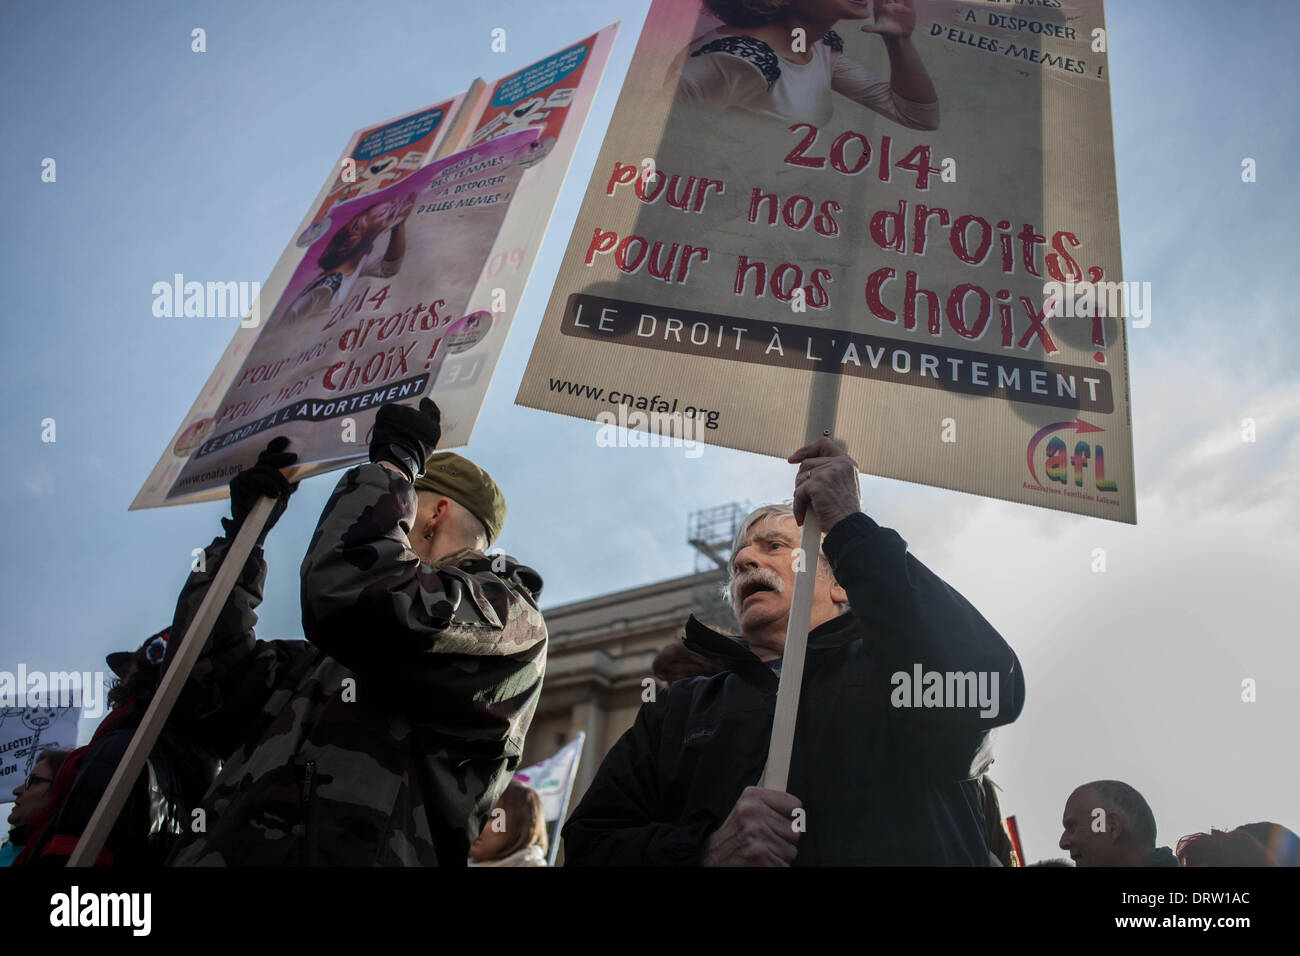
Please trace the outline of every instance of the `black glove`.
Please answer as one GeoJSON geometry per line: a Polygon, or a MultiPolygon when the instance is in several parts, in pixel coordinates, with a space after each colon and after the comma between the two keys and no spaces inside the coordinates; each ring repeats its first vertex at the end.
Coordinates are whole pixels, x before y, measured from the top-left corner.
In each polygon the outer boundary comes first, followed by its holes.
{"type": "Polygon", "coordinates": [[[297,482],[291,485],[279,469],[290,466],[296,462],[298,457],[295,453],[285,451],[290,442],[288,437],[280,436],[273,439],[259,456],[254,466],[238,473],[230,482],[230,494],[232,519],[223,519],[227,538],[232,540],[260,497],[276,498],[276,502],[257,542],[259,546],[263,544],[269,531],[286,509],[289,497],[298,487],[297,482]]]}
{"type": "Polygon", "coordinates": [[[423,473],[426,462],[436,448],[441,436],[440,413],[436,404],[427,397],[422,399],[419,409],[396,404],[387,404],[381,407],[376,417],[370,445],[370,462],[386,461],[396,466],[404,472],[408,480],[412,482],[423,473]]]}

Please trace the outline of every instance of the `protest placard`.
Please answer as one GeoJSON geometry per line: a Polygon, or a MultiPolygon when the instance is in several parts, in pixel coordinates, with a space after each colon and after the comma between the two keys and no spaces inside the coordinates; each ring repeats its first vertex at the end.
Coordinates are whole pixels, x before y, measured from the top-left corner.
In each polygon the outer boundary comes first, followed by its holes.
{"type": "Polygon", "coordinates": [[[577,144],[618,28],[615,24],[553,55],[505,77],[483,91],[481,108],[470,138],[477,144],[522,129],[536,129],[538,137],[531,157],[467,309],[479,324],[472,335],[452,337],[432,396],[443,411],[443,449],[466,445],[476,422],[577,144]]]}
{"type": "Polygon", "coordinates": [[[428,392],[446,349],[446,335],[471,336],[477,319],[466,315],[466,307],[538,134],[525,129],[438,160],[393,185],[335,206],[323,223],[329,223],[300,264],[205,430],[210,433],[195,444],[171,491],[173,497],[224,485],[265,446],[268,432],[289,437],[303,464],[328,463],[364,455],[375,414],[384,403],[417,399],[428,392]]]}
{"type": "Polygon", "coordinates": [[[1135,522],[1124,311],[1149,309],[1149,298],[1122,279],[1104,20],[1101,0],[1081,0],[1068,9],[922,0],[909,5],[845,4],[837,15],[798,1],[778,32],[742,1],[654,0],[516,399],[520,404],[579,417],[622,424],[785,458],[825,422],[869,473],[1109,519],[1135,522]]]}
{"type": "Polygon", "coordinates": [[[78,721],[83,708],[78,704],[62,706],[0,706],[0,793],[7,794],[27,777],[33,768],[42,751],[50,749],[72,750],[77,746],[78,721]]]}
{"type": "MultiPolygon", "coordinates": [[[[290,434],[298,460],[296,479],[362,462],[377,403],[433,397],[443,411],[443,449],[467,444],[606,63],[617,24],[488,85],[477,80],[467,93],[356,132],[258,298],[131,506],[135,509],[224,498],[231,475],[251,464],[273,434],[290,434]],[[403,224],[402,256],[386,257],[399,216],[403,224]],[[440,201],[410,205],[418,190],[432,190],[440,201]],[[436,185],[427,169],[437,163],[452,178],[436,185]],[[335,262],[354,238],[367,251],[335,262]],[[449,153],[462,146],[467,160],[461,167],[449,153]],[[481,161],[493,164],[466,174],[481,161]]],[[[177,302],[204,289],[176,289],[177,302]]]]}

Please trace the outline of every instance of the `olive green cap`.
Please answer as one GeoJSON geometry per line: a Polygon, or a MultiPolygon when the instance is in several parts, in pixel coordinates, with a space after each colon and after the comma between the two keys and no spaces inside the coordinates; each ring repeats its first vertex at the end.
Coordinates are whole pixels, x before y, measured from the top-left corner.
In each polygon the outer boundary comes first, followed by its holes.
{"type": "Polygon", "coordinates": [[[487,533],[489,546],[495,541],[501,530],[506,514],[506,504],[503,494],[486,471],[459,455],[449,452],[434,453],[427,461],[424,474],[414,482],[415,489],[430,491],[447,497],[461,505],[482,523],[487,533]]]}

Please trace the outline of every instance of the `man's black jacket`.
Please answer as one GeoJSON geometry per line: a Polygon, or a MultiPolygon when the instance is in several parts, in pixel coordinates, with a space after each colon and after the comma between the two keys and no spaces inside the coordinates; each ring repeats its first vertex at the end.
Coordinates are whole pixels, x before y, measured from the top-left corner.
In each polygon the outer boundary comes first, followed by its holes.
{"type": "MultiPolygon", "coordinates": [[[[988,865],[979,777],[991,761],[987,732],[1016,718],[1023,706],[1024,684],[1019,662],[1010,647],[968,602],[912,556],[898,534],[859,514],[838,522],[823,543],[836,578],[848,594],[852,612],[819,626],[809,637],[788,791],[800,799],[806,813],[795,864],[988,865]],[[913,678],[918,663],[924,672],[984,672],[998,683],[998,712],[980,717],[980,707],[894,707],[890,696],[902,697],[891,677],[900,671],[913,678]]],[[[766,758],[778,684],[775,673],[738,641],[713,632],[692,618],[687,625],[686,646],[726,666],[720,675],[679,681],[641,709],[633,726],[607,755],[591,786],[564,829],[566,865],[692,865],[699,862],[706,838],[723,823],[745,787],[757,784],[766,758]]]]}

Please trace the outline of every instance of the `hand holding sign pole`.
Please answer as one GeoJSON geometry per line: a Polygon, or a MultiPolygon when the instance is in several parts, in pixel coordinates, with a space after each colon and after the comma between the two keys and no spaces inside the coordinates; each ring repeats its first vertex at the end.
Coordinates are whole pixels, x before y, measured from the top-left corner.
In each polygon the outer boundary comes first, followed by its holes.
{"type": "Polygon", "coordinates": [[[271,515],[278,500],[261,496],[243,520],[226,556],[181,643],[180,648],[163,677],[139,725],[66,865],[70,867],[93,866],[111,831],[184,685],[198,658],[235,582],[271,515]]]}
{"type": "MultiPolygon", "coordinates": [[[[796,485],[796,520],[802,517],[800,548],[803,560],[796,570],[768,756],[759,786],[785,792],[788,782],[793,744],[820,549],[821,527],[818,514],[796,485]]],[[[791,460],[833,433],[839,386],[839,376],[823,375],[812,378],[806,436],[808,442],[791,460]]],[[[801,465],[800,476],[808,473],[807,468],[801,465]]]]}
{"type": "MultiPolygon", "coordinates": [[[[248,558],[282,511],[293,488],[279,469],[292,465],[299,456],[285,451],[290,439],[282,435],[272,440],[254,468],[243,471],[230,483],[233,524],[226,527],[228,535],[237,528],[229,549],[161,682],[66,866],[94,865],[182,690],[248,558]]],[[[445,157],[467,134],[469,122],[459,116],[435,153],[435,159],[445,157]]],[[[391,210],[394,224],[405,220],[410,204],[401,204],[391,210]]],[[[477,79],[469,94],[473,97],[482,85],[477,79]]]]}

